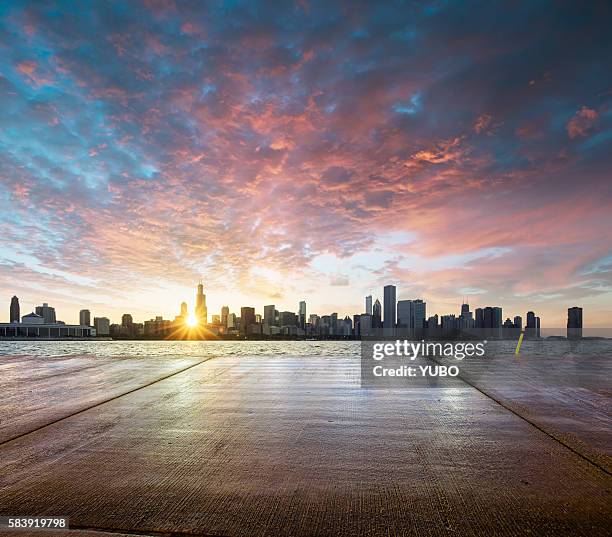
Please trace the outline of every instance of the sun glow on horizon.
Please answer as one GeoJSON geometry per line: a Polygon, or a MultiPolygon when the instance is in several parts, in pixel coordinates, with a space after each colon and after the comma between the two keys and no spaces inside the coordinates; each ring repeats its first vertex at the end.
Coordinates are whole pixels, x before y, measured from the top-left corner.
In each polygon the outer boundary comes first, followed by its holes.
{"type": "Polygon", "coordinates": [[[188,314],[190,315],[186,318],[185,322],[188,327],[193,327],[197,326],[198,322],[198,321],[195,315],[193,314],[188,314]]]}

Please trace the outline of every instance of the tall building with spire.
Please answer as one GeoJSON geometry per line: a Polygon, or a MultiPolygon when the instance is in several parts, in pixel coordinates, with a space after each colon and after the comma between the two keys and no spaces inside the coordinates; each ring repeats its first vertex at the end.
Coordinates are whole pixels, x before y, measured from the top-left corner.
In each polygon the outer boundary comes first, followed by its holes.
{"type": "Polygon", "coordinates": [[[15,322],[18,323],[20,322],[20,309],[19,300],[17,296],[13,296],[11,300],[10,309],[10,322],[13,323],[15,322]]]}
{"type": "Polygon", "coordinates": [[[207,317],[206,296],[203,291],[203,284],[199,283],[197,287],[196,301],[195,306],[195,315],[198,320],[199,324],[207,324],[207,317]]]}

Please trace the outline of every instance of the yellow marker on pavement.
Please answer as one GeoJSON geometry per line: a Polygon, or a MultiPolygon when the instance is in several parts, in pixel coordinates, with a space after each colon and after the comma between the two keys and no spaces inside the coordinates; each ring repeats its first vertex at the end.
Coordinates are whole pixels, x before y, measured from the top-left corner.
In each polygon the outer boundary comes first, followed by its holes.
{"type": "Polygon", "coordinates": [[[515,355],[519,355],[521,345],[523,340],[524,334],[524,332],[521,332],[519,338],[517,346],[515,351],[515,355]]]}

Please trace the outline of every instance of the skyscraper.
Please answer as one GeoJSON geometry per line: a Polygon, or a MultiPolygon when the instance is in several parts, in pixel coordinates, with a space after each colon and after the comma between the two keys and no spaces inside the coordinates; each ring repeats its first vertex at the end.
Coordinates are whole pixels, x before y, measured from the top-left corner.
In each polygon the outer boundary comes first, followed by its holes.
{"type": "Polygon", "coordinates": [[[275,305],[268,305],[264,306],[264,316],[263,323],[268,326],[272,326],[275,325],[275,305]]]}
{"type": "Polygon", "coordinates": [[[397,303],[397,324],[399,327],[411,329],[412,327],[411,323],[412,315],[412,300],[399,300],[397,303]]]}
{"type": "Polygon", "coordinates": [[[195,315],[197,320],[199,324],[207,324],[207,316],[206,297],[203,291],[203,284],[199,283],[197,287],[196,301],[195,310],[195,315]]]}
{"type": "Polygon", "coordinates": [[[582,308],[578,307],[568,307],[567,334],[567,339],[578,339],[582,338],[583,318],[583,312],[582,308]]]}
{"type": "Polygon", "coordinates": [[[133,323],[133,318],[131,314],[123,314],[122,317],[122,326],[126,327],[130,327],[133,323]]]}
{"type": "Polygon", "coordinates": [[[393,285],[388,285],[384,287],[384,308],[383,327],[386,329],[390,329],[395,327],[396,321],[396,287],[393,285]]]}
{"type": "Polygon", "coordinates": [[[186,320],[188,317],[189,316],[188,311],[188,306],[186,302],[182,302],[181,304],[180,317],[184,320],[186,320]]]}
{"type": "Polygon", "coordinates": [[[17,296],[13,296],[11,300],[10,309],[10,323],[20,323],[20,309],[19,300],[17,296]]]}
{"type": "Polygon", "coordinates": [[[246,335],[248,334],[248,330],[250,325],[255,324],[255,312],[254,308],[250,307],[241,307],[241,311],[240,330],[241,334],[246,335]]]}
{"type": "Polygon", "coordinates": [[[35,308],[35,313],[43,317],[45,324],[56,324],[56,318],[55,309],[47,304],[49,303],[43,303],[43,305],[35,308]]]}
{"type": "Polygon", "coordinates": [[[473,315],[469,308],[469,304],[464,303],[461,305],[460,324],[460,328],[463,330],[468,330],[474,328],[475,323],[474,320],[473,315]]]}
{"type": "Polygon", "coordinates": [[[221,309],[221,325],[226,328],[228,327],[229,306],[223,306],[221,309]]]}
{"type": "Polygon", "coordinates": [[[515,316],[514,319],[514,326],[517,330],[519,334],[522,330],[522,317],[520,316],[515,316]]]}
{"type": "Polygon", "coordinates": [[[373,328],[382,328],[382,309],[380,301],[377,298],[373,306],[372,323],[373,328]]]}
{"type": "Polygon", "coordinates": [[[299,324],[300,328],[305,329],[306,321],[306,302],[304,301],[300,301],[299,304],[299,324]]]}
{"type": "Polygon", "coordinates": [[[83,326],[91,326],[91,315],[90,310],[86,309],[84,309],[79,311],[79,324],[83,326]]]}
{"type": "Polygon", "coordinates": [[[365,313],[368,315],[372,315],[372,297],[373,296],[369,295],[365,297],[365,313]]]}
{"type": "Polygon", "coordinates": [[[536,317],[533,311],[528,311],[526,317],[525,336],[530,337],[536,337],[536,317]]]}

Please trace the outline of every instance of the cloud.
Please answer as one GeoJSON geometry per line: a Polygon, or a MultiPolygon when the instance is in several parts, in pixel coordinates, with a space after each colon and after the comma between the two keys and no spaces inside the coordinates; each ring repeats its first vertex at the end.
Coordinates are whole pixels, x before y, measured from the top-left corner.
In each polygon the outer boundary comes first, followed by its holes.
{"type": "MultiPolygon", "coordinates": [[[[445,306],[461,288],[486,288],[494,301],[544,286],[585,289],[600,276],[579,274],[581,263],[593,262],[609,239],[609,156],[602,145],[589,147],[572,142],[597,129],[603,135],[610,130],[610,94],[600,94],[608,73],[578,60],[603,54],[595,44],[609,42],[609,33],[598,7],[579,17],[543,18],[545,5],[501,19],[493,6],[479,7],[466,22],[463,5],[444,4],[436,14],[422,8],[395,10],[375,3],[354,5],[350,14],[340,6],[312,1],[306,11],[292,5],[260,6],[161,2],[96,5],[95,15],[43,3],[9,4],[0,25],[3,54],[0,58],[0,143],[5,149],[0,156],[0,224],[11,247],[0,260],[23,255],[50,269],[80,274],[108,293],[113,303],[136,307],[127,293],[151,281],[189,287],[202,276],[211,289],[245,294],[252,302],[271,296],[290,300],[304,288],[316,289],[310,302],[325,304],[332,286],[346,303],[366,288],[396,277],[408,289],[424,293],[445,306]],[[324,286],[308,275],[314,259],[327,254],[345,261],[358,253],[369,271],[343,266],[323,271],[324,286]],[[443,256],[455,264],[444,269],[407,271],[408,260],[415,254],[437,266],[443,256]],[[569,29],[584,38],[549,48],[550,39],[569,29]],[[376,238],[391,233],[413,237],[409,244],[383,244],[376,238]],[[504,265],[491,255],[472,262],[474,253],[504,248],[504,265]],[[576,264],[563,264],[561,254],[574,256],[576,264]],[[557,271],[539,269],[537,263],[562,267],[557,271]],[[581,105],[599,95],[592,109],[581,105]],[[566,110],[579,110],[568,122],[566,110]]],[[[70,285],[54,279],[57,293],[70,294],[70,285]]],[[[2,289],[9,293],[12,283],[5,279],[2,289]]]]}
{"type": "Polygon", "coordinates": [[[477,119],[474,124],[474,131],[479,134],[487,130],[491,124],[492,120],[492,116],[485,114],[481,114],[477,119]]]}
{"type": "Polygon", "coordinates": [[[349,279],[346,275],[338,273],[331,276],[330,281],[330,285],[333,286],[342,287],[349,286],[350,282],[349,283],[349,279]]]}
{"type": "Polygon", "coordinates": [[[573,139],[579,137],[584,137],[592,128],[596,122],[599,116],[596,111],[585,106],[583,106],[567,123],[566,127],[569,138],[573,139]]]}

